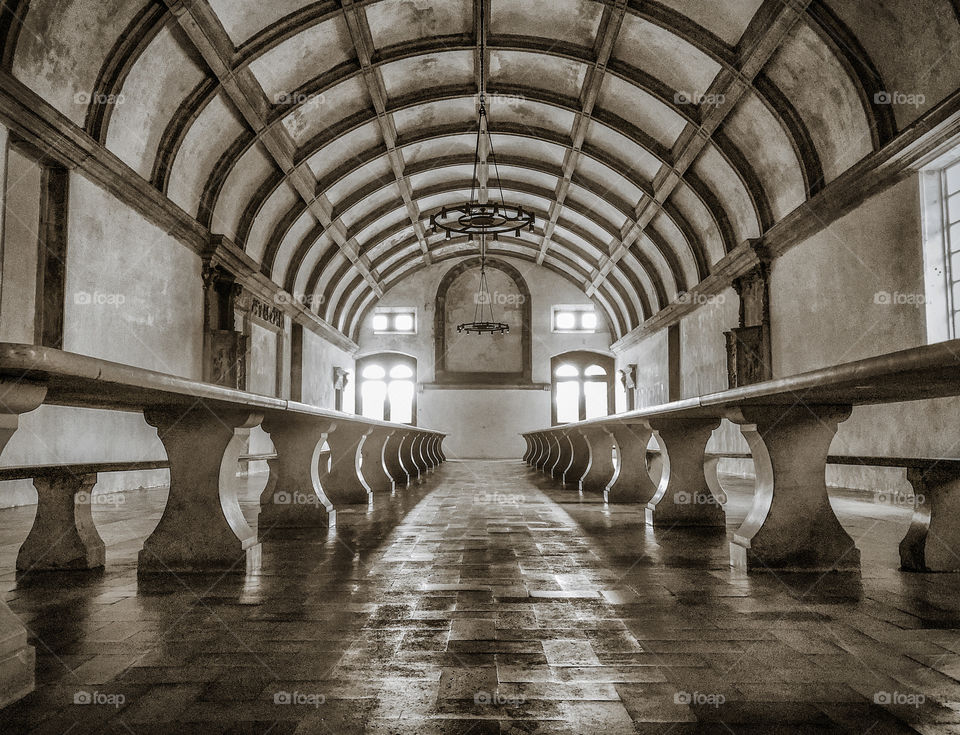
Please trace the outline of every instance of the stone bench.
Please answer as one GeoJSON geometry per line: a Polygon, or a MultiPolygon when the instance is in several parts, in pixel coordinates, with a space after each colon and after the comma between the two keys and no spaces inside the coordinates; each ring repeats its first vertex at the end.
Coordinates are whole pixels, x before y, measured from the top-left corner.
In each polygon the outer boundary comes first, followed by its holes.
{"type": "MultiPolygon", "coordinates": [[[[643,503],[649,526],[670,528],[688,526],[725,529],[725,513],[704,471],[707,442],[724,417],[738,424],[749,445],[757,476],[753,506],[730,543],[731,564],[753,570],[815,571],[860,570],[859,550],[837,519],[829,503],[825,478],[829,447],[839,424],[849,418],[853,407],[960,395],[960,340],[952,340],[731,390],[523,434],[527,445],[524,460],[553,477],[587,492],[601,492],[607,501],[643,503]],[[662,477],[658,485],[650,479],[645,452],[654,431],[664,452],[662,477]]],[[[956,537],[956,465],[949,459],[850,457],[839,461],[905,467],[924,502],[917,505],[911,531],[900,548],[906,569],[956,569],[960,564],[945,552],[956,537]],[[944,550],[933,550],[932,538],[943,539],[944,550]]]]}
{"type": "MultiPolygon", "coordinates": [[[[293,401],[249,393],[40,346],[0,343],[0,453],[7,445],[19,426],[19,416],[44,404],[139,412],[157,432],[166,452],[170,477],[168,498],[160,522],[144,543],[138,559],[138,573],[245,572],[259,567],[261,543],[244,518],[237,499],[236,469],[251,428],[260,424],[270,435],[277,456],[269,458],[269,479],[260,500],[259,529],[261,536],[277,528],[306,526],[324,528],[335,524],[336,505],[370,502],[371,497],[415,481],[443,461],[442,433],[411,426],[370,420],[293,401]],[[330,457],[320,466],[325,443],[330,457]]],[[[55,545],[56,534],[65,528],[87,546],[97,547],[88,509],[78,512],[68,504],[98,472],[110,471],[108,464],[90,465],[71,476],[55,468],[9,468],[5,479],[20,477],[71,478],[58,488],[59,479],[51,479],[49,496],[37,506],[40,521],[31,532],[30,548],[55,545]]],[[[0,600],[0,706],[32,690],[34,659],[24,626],[0,600]]],[[[83,552],[76,565],[85,569],[98,559],[83,552]]]]}
{"type": "Polygon", "coordinates": [[[105,547],[93,521],[91,510],[94,488],[101,473],[167,469],[171,465],[165,460],[146,461],[110,462],[8,467],[0,467],[0,481],[32,479],[37,492],[37,510],[31,530],[18,552],[16,567],[19,573],[102,568],[105,562],[105,547]]]}

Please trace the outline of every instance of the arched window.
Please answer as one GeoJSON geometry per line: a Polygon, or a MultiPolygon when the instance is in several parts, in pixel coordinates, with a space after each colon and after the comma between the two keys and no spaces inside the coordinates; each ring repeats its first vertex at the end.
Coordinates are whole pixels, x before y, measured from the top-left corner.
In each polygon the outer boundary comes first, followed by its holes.
{"type": "Polygon", "coordinates": [[[552,386],[552,424],[568,423],[607,415],[615,411],[614,374],[614,359],[607,355],[584,351],[576,351],[555,356],[551,360],[552,386]]]}
{"type": "Polygon", "coordinates": [[[356,394],[356,412],[364,417],[401,423],[416,424],[416,359],[397,353],[382,353],[363,357],[357,361],[358,387],[356,394]]]}

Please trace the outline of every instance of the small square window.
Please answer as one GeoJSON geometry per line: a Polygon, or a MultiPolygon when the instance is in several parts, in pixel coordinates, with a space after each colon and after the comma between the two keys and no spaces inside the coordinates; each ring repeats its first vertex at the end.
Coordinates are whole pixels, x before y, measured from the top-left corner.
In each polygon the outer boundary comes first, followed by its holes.
{"type": "Polygon", "coordinates": [[[376,310],[371,323],[374,333],[385,334],[416,334],[416,311],[411,308],[404,308],[385,307],[376,310]]]}
{"type": "Polygon", "coordinates": [[[569,306],[559,305],[553,307],[552,320],[552,328],[554,332],[595,332],[597,325],[597,316],[592,306],[575,305],[569,306]]]}

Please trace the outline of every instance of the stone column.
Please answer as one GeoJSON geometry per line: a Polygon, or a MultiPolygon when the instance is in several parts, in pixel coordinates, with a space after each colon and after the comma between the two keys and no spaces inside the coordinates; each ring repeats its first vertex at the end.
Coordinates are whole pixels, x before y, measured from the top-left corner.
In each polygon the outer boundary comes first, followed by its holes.
{"type": "Polygon", "coordinates": [[[646,513],[646,525],[661,527],[691,526],[725,528],[725,515],[718,499],[713,496],[705,478],[703,465],[705,448],[713,430],[719,426],[720,420],[716,418],[700,419],[651,419],[649,423],[652,429],[658,430],[662,451],[663,470],[657,491],[647,504],[646,513]]]}
{"type": "Polygon", "coordinates": [[[569,484],[579,489],[581,480],[589,467],[590,461],[590,451],[588,443],[582,434],[578,429],[572,429],[567,435],[573,450],[571,463],[564,475],[564,484],[569,484]]]}
{"type": "Polygon", "coordinates": [[[364,481],[374,494],[391,494],[395,488],[394,481],[385,464],[385,453],[389,437],[394,433],[392,429],[382,428],[374,428],[364,441],[361,447],[361,471],[364,481]]]}
{"type": "Polygon", "coordinates": [[[360,467],[361,447],[366,437],[372,430],[371,426],[352,422],[338,421],[327,437],[327,443],[330,448],[330,470],[323,487],[326,495],[335,507],[352,504],[368,504],[372,493],[361,474],[360,467]]]}
{"type": "Polygon", "coordinates": [[[387,471],[394,483],[394,487],[401,487],[406,486],[409,482],[409,478],[401,460],[400,454],[401,446],[409,433],[398,429],[391,436],[387,438],[384,448],[384,463],[387,471]]]}
{"type": "Polygon", "coordinates": [[[584,492],[605,493],[609,485],[615,480],[616,470],[612,456],[615,445],[613,437],[604,426],[590,426],[580,430],[589,447],[589,465],[580,482],[580,490],[584,492]]]}
{"type": "Polygon", "coordinates": [[[105,546],[95,527],[91,512],[91,496],[97,480],[97,473],[74,474],[65,469],[36,476],[33,481],[38,494],[37,510],[32,528],[17,554],[16,569],[24,573],[37,571],[97,569],[103,567],[105,562],[105,546]]]}
{"type": "Polygon", "coordinates": [[[145,573],[239,572],[255,570],[260,566],[261,547],[256,535],[244,519],[237,498],[237,465],[251,427],[260,423],[261,415],[245,410],[220,407],[200,402],[191,407],[152,408],[144,411],[146,421],[157,429],[170,463],[170,490],[163,514],[156,528],[145,541],[138,560],[138,571],[145,573]]]}
{"type": "Polygon", "coordinates": [[[270,474],[265,488],[260,497],[260,514],[258,520],[258,528],[261,538],[272,528],[322,527],[335,527],[336,513],[323,488],[321,477],[320,458],[323,445],[333,424],[324,420],[302,418],[280,413],[267,415],[261,427],[269,433],[277,454],[277,458],[269,460],[270,474]]]}
{"type": "Polygon", "coordinates": [[[751,570],[820,571],[859,571],[861,556],[852,539],[839,522],[830,504],[825,481],[826,462],[830,444],[840,423],[850,416],[851,406],[813,406],[797,405],[743,406],[729,417],[741,425],[741,430],[750,447],[756,470],[756,486],[753,505],[743,524],[735,533],[730,546],[731,565],[751,570]]]}
{"type": "MultiPolygon", "coordinates": [[[[35,648],[28,644],[28,630],[0,597],[0,708],[9,704],[35,690],[35,648]]],[[[34,410],[39,407],[45,397],[46,390],[44,386],[17,380],[0,379],[0,454],[18,428],[19,415],[34,410]]]]}
{"type": "Polygon", "coordinates": [[[552,477],[563,483],[564,477],[573,459],[573,448],[566,431],[560,431],[556,433],[556,437],[559,448],[559,453],[557,461],[551,470],[552,477]]]}
{"type": "Polygon", "coordinates": [[[610,430],[616,442],[619,467],[616,478],[606,491],[605,498],[609,503],[640,503],[647,504],[658,491],[650,476],[647,461],[647,446],[652,434],[651,427],[642,423],[632,423],[611,426],[610,430]]]}

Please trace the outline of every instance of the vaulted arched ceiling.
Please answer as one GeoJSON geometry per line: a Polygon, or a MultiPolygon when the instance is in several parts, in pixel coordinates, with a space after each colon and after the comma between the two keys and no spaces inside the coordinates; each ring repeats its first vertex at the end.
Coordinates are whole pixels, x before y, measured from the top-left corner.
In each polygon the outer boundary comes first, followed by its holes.
{"type": "Polygon", "coordinates": [[[471,243],[428,233],[426,222],[438,208],[465,200],[471,185],[479,72],[485,70],[490,126],[505,194],[538,214],[536,230],[497,242],[497,254],[550,268],[584,289],[606,314],[615,335],[623,335],[711,274],[724,255],[744,240],[756,238],[959,86],[957,11],[951,0],[852,2],[848,0],[658,0],[391,0],[308,2],[301,0],[17,0],[6,2],[0,22],[4,67],[213,232],[231,237],[280,286],[307,299],[317,313],[347,335],[356,335],[362,315],[388,288],[432,261],[472,254],[471,243]],[[913,104],[886,104],[883,94],[892,90],[924,97],[913,104]],[[488,22],[481,59],[478,20],[482,9],[488,22]]]}

